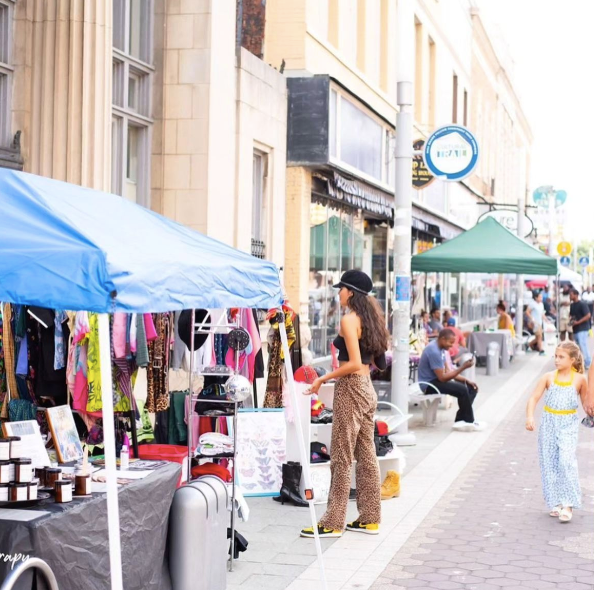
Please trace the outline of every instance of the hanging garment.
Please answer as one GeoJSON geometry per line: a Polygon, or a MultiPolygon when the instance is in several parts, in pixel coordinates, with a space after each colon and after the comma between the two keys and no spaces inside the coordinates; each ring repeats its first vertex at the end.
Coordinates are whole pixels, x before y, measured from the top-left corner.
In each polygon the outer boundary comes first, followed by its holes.
{"type": "MultiPolygon", "coordinates": [[[[279,327],[278,323],[273,323],[269,335],[269,363],[268,368],[269,372],[264,403],[265,408],[283,408],[283,378],[284,362],[279,327]]],[[[295,334],[291,317],[292,315],[289,311],[285,311],[284,314],[288,343],[290,349],[295,341],[295,334]]]]}
{"type": "Polygon", "coordinates": [[[187,429],[185,417],[185,403],[187,395],[185,391],[176,391],[171,393],[170,399],[169,418],[168,444],[177,445],[182,445],[187,444],[187,429]]]}
{"type": "Polygon", "coordinates": [[[12,422],[18,421],[37,420],[37,407],[30,402],[22,399],[13,399],[8,403],[9,415],[9,420],[12,422]]]}
{"type": "Polygon", "coordinates": [[[89,315],[87,312],[77,312],[75,318],[73,341],[73,345],[75,349],[74,361],[75,365],[74,370],[74,388],[72,396],[74,409],[83,412],[87,412],[88,394],[88,347],[90,330],[89,315]]]}
{"type": "Polygon", "coordinates": [[[144,318],[139,313],[136,317],[136,362],[139,367],[147,367],[149,363],[149,354],[148,343],[146,335],[144,318]]]}
{"type": "Polygon", "coordinates": [[[89,313],[89,331],[87,335],[87,369],[88,397],[86,410],[89,412],[96,412],[102,409],[101,369],[100,364],[99,333],[98,315],[95,313],[89,313]]]}
{"type": "Polygon", "coordinates": [[[148,313],[143,315],[145,334],[148,342],[155,341],[158,337],[152,316],[150,313],[148,313]]]}
{"type": "Polygon", "coordinates": [[[128,314],[119,312],[118,312],[113,315],[112,332],[112,338],[114,353],[114,358],[119,359],[126,358],[127,354],[127,334],[128,314]]]}
{"type": "Polygon", "coordinates": [[[1,307],[0,309],[0,404],[3,404],[6,396],[7,390],[6,374],[4,357],[3,338],[3,315],[1,307]]]}
{"type": "Polygon", "coordinates": [[[140,419],[137,420],[137,439],[139,443],[148,443],[153,442],[155,438],[152,425],[150,419],[150,417],[142,401],[138,399],[137,403],[138,411],[140,415],[140,419]]]}
{"type": "MultiPolygon", "coordinates": [[[[6,377],[7,391],[7,399],[18,399],[18,390],[15,372],[15,351],[12,327],[12,306],[9,304],[4,304],[3,315],[3,341],[4,361],[6,377]]],[[[8,418],[8,404],[3,404],[1,418],[8,418]]]]}
{"type": "Polygon", "coordinates": [[[149,412],[154,413],[163,411],[169,409],[169,383],[168,379],[169,367],[169,353],[171,338],[171,314],[155,314],[155,327],[158,335],[158,339],[148,344],[149,358],[149,363],[147,369],[147,394],[146,407],[149,412]]]}
{"type": "Polygon", "coordinates": [[[66,313],[67,312],[56,310],[54,320],[54,344],[55,348],[54,353],[54,369],[57,371],[66,367],[66,352],[65,338],[63,324],[68,321],[68,317],[66,313]]]}

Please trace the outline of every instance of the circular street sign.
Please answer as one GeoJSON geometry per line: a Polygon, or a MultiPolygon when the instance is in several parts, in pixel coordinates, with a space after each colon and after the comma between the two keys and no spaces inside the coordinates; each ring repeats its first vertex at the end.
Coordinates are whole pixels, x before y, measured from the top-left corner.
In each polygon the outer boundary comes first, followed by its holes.
{"type": "Polygon", "coordinates": [[[560,264],[563,266],[568,267],[571,263],[571,258],[568,256],[562,256],[560,259],[560,264]]]}
{"type": "Polygon", "coordinates": [[[553,190],[551,186],[542,186],[534,190],[533,194],[533,198],[534,202],[537,206],[546,206],[548,199],[549,192],[553,190]]]}
{"type": "Polygon", "coordinates": [[[585,256],[583,256],[579,258],[579,262],[580,266],[585,267],[586,267],[589,265],[590,261],[589,262],[589,257],[585,256]]]}
{"type": "Polygon", "coordinates": [[[555,192],[555,206],[558,207],[562,206],[565,202],[567,198],[567,192],[564,190],[559,190],[555,192]]]}
{"type": "Polygon", "coordinates": [[[572,247],[570,243],[565,241],[559,243],[557,247],[557,251],[559,255],[565,257],[570,255],[572,251],[572,247]]]}
{"type": "Polygon", "coordinates": [[[472,173],[478,162],[479,150],[477,141],[473,134],[466,128],[458,125],[449,125],[437,129],[428,139],[424,147],[424,158],[426,166],[433,175],[442,180],[449,181],[460,181],[472,173]]]}

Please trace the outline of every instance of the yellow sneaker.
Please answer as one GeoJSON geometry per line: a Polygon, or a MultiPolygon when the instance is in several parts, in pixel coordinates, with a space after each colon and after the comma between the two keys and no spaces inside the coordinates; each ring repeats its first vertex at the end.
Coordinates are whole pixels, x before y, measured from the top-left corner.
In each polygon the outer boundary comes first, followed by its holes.
{"type": "MultiPolygon", "coordinates": [[[[342,531],[340,530],[329,529],[324,527],[323,525],[317,524],[317,531],[320,538],[338,538],[342,536],[342,531]]],[[[308,538],[314,538],[314,531],[313,527],[309,527],[301,530],[300,536],[308,538]]]]}
{"type": "Polygon", "coordinates": [[[379,534],[379,524],[363,524],[359,521],[355,521],[347,524],[346,529],[352,531],[359,532],[372,535],[376,535],[379,534]]]}

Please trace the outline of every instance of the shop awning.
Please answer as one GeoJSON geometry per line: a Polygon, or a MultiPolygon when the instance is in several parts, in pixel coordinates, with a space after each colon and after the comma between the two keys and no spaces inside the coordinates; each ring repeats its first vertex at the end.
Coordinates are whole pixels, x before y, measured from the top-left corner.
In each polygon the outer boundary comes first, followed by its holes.
{"type": "Polygon", "coordinates": [[[492,218],[488,218],[459,236],[412,258],[412,270],[416,272],[444,272],[495,273],[553,275],[557,275],[557,261],[546,255],[516,236],[492,218]]]}
{"type": "Polygon", "coordinates": [[[118,196],[43,177],[0,168],[0,301],[33,305],[52,309],[83,310],[102,313],[121,312],[165,312],[193,308],[275,308],[281,303],[282,295],[278,271],[274,264],[258,259],[183,226],[118,196]]]}

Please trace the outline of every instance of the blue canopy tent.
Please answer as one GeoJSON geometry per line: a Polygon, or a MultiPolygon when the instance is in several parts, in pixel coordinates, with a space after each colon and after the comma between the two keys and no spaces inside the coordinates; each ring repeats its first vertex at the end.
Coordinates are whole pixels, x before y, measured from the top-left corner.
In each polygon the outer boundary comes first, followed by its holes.
{"type": "MultiPolygon", "coordinates": [[[[164,312],[198,308],[217,309],[235,307],[272,309],[280,307],[283,298],[278,270],[274,264],[254,258],[117,196],[30,174],[0,169],[0,301],[54,309],[99,312],[100,352],[102,359],[110,359],[109,323],[107,314],[118,311],[130,313],[164,312]]],[[[122,583],[112,395],[104,395],[103,407],[107,480],[107,499],[112,589],[121,590],[122,583]]],[[[111,383],[111,362],[101,362],[102,383],[111,383]]],[[[286,334],[280,329],[286,347],[286,334]]]]}

